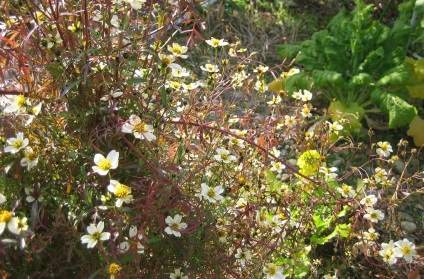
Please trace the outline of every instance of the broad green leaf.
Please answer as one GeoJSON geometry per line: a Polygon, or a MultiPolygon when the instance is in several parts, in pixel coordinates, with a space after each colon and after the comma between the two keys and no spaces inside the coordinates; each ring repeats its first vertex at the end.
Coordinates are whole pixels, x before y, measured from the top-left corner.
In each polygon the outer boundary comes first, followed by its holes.
{"type": "Polygon", "coordinates": [[[298,54],[301,49],[300,45],[277,45],[276,48],[277,52],[280,56],[281,58],[286,59],[294,59],[298,54]]]}
{"type": "Polygon", "coordinates": [[[372,102],[378,106],[379,106],[380,110],[389,117],[389,127],[394,128],[404,126],[410,123],[417,114],[417,109],[398,96],[381,90],[377,89],[371,93],[372,102]]]}
{"type": "Polygon", "coordinates": [[[344,89],[348,86],[347,85],[341,73],[330,71],[314,70],[312,74],[313,77],[317,86],[321,88],[324,87],[328,87],[332,88],[335,86],[339,88],[340,89],[344,89]]]}
{"type": "Polygon", "coordinates": [[[369,74],[365,73],[359,73],[359,74],[352,77],[352,84],[357,85],[363,86],[367,86],[370,85],[371,81],[371,76],[369,74]]]}
{"type": "Polygon", "coordinates": [[[409,77],[408,68],[404,65],[398,65],[398,66],[391,69],[375,84],[379,86],[384,86],[392,84],[397,85],[401,84],[407,81],[409,77]]]}

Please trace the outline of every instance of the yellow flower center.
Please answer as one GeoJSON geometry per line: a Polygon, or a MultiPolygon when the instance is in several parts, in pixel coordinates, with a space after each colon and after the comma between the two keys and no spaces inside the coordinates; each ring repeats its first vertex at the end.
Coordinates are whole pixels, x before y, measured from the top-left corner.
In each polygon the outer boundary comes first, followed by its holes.
{"type": "Polygon", "coordinates": [[[22,95],[18,95],[15,100],[16,105],[18,105],[20,107],[24,106],[26,102],[26,100],[24,96],[22,95]]]}
{"type": "Polygon", "coordinates": [[[98,240],[100,239],[100,234],[101,236],[100,232],[96,232],[92,234],[92,238],[98,240]]]}
{"type": "Polygon", "coordinates": [[[34,161],[37,157],[36,153],[34,152],[28,152],[27,151],[26,156],[30,161],[34,161]]]}
{"type": "Polygon", "coordinates": [[[343,185],[342,188],[342,189],[345,194],[349,194],[350,192],[350,190],[348,186],[347,185],[343,185]]]}
{"type": "Polygon", "coordinates": [[[18,139],[17,139],[13,142],[13,146],[16,148],[20,148],[22,145],[22,140],[18,139]]]}
{"type": "Polygon", "coordinates": [[[411,252],[411,248],[408,246],[403,246],[402,249],[401,248],[403,254],[405,255],[409,255],[411,252]]]}
{"type": "Polygon", "coordinates": [[[207,193],[207,196],[211,198],[215,197],[216,195],[216,193],[214,189],[210,188],[207,193]]]}
{"type": "Polygon", "coordinates": [[[168,65],[171,63],[171,58],[168,56],[166,56],[161,59],[162,64],[167,66],[168,65]]]}
{"type": "Polygon", "coordinates": [[[386,143],[381,143],[383,144],[379,147],[384,151],[387,151],[388,149],[388,144],[386,143]]]}
{"type": "Polygon", "coordinates": [[[112,274],[118,274],[121,269],[121,268],[118,264],[114,263],[113,263],[109,265],[109,273],[112,274]]]}
{"type": "Polygon", "coordinates": [[[174,222],[174,223],[171,224],[170,227],[172,230],[178,230],[180,228],[179,224],[174,222]]]}
{"type": "Polygon", "coordinates": [[[11,212],[5,210],[1,210],[3,211],[0,211],[0,223],[7,223],[11,220],[12,216],[11,212]]]}
{"type": "Polygon", "coordinates": [[[224,153],[220,155],[223,160],[227,160],[229,157],[229,155],[224,153]]]}
{"type": "Polygon", "coordinates": [[[171,52],[178,54],[181,54],[183,50],[181,46],[179,45],[173,45],[172,48],[171,52]]]}
{"type": "Polygon", "coordinates": [[[122,185],[118,186],[114,194],[116,197],[120,198],[124,198],[128,196],[129,192],[129,187],[125,186],[127,185],[120,184],[122,185]]]}
{"type": "Polygon", "coordinates": [[[370,214],[371,219],[377,219],[377,214],[373,212],[373,213],[370,214]]]}
{"type": "Polygon", "coordinates": [[[275,265],[271,265],[269,266],[268,267],[268,275],[276,275],[277,271],[276,267],[275,265]]]}
{"type": "Polygon", "coordinates": [[[110,169],[112,165],[110,159],[106,158],[100,162],[98,166],[103,170],[108,170],[110,169]]]}
{"type": "Polygon", "coordinates": [[[147,126],[145,122],[140,122],[140,123],[134,126],[134,130],[140,133],[148,132],[147,131],[147,126]]]}

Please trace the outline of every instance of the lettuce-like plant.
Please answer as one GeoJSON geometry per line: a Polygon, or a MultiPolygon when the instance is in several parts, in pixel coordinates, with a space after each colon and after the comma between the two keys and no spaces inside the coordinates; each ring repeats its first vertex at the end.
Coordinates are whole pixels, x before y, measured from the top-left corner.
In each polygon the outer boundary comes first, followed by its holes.
{"type": "Polygon", "coordinates": [[[330,103],[329,112],[334,122],[342,118],[346,119],[345,129],[350,132],[358,132],[362,126],[361,121],[365,114],[365,109],[371,108],[374,112],[376,108],[388,117],[388,124],[391,129],[409,124],[417,114],[417,109],[407,101],[408,93],[404,86],[409,78],[408,66],[404,63],[406,55],[406,45],[412,29],[403,20],[397,20],[390,28],[372,18],[373,5],[366,5],[360,1],[356,1],[357,7],[349,14],[344,9],[330,21],[326,29],[313,34],[312,38],[299,45],[281,45],[276,48],[283,59],[295,59],[297,64],[303,65],[305,72],[285,78],[285,85],[288,90],[308,89],[313,86],[321,91],[330,103]]]}

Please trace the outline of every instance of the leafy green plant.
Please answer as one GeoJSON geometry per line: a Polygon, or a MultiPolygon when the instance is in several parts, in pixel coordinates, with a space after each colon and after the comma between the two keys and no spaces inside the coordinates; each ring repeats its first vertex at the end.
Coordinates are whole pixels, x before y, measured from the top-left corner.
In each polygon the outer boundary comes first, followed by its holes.
{"type": "Polygon", "coordinates": [[[365,114],[365,109],[370,108],[375,112],[375,107],[384,114],[388,116],[388,124],[391,129],[409,124],[417,113],[416,108],[408,102],[408,94],[403,85],[409,78],[408,68],[404,62],[406,55],[406,45],[412,29],[402,20],[398,20],[390,28],[372,18],[373,5],[366,5],[360,1],[356,1],[357,6],[350,15],[344,9],[333,18],[326,29],[313,34],[312,38],[299,45],[281,45],[276,48],[281,57],[288,59],[295,59],[296,63],[303,65],[307,72],[287,77],[284,82],[289,90],[307,89],[314,87],[320,90],[330,103],[329,111],[334,121],[338,121],[342,118],[346,119],[345,129],[350,132],[358,132],[362,126],[361,121],[365,114]]]}

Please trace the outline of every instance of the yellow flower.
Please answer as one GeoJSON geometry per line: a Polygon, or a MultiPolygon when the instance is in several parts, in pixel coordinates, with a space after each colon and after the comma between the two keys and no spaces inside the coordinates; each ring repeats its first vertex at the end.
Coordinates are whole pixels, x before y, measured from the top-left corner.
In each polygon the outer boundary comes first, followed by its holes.
{"type": "Polygon", "coordinates": [[[308,150],[300,155],[297,161],[297,165],[300,169],[299,172],[304,175],[308,176],[316,174],[319,169],[320,165],[320,159],[321,155],[315,150],[308,150]]]}

